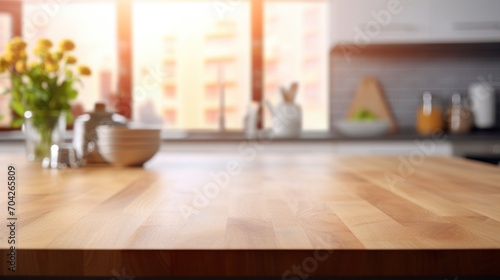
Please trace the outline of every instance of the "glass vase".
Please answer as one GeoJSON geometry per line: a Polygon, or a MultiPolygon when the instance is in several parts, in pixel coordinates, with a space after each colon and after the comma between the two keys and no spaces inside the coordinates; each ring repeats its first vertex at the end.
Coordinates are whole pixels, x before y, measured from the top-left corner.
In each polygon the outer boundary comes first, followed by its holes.
{"type": "Polygon", "coordinates": [[[27,159],[30,161],[41,161],[46,157],[50,156],[50,147],[55,144],[60,146],[64,143],[66,127],[66,113],[61,111],[42,111],[26,111],[24,117],[24,129],[26,144],[27,159]]]}

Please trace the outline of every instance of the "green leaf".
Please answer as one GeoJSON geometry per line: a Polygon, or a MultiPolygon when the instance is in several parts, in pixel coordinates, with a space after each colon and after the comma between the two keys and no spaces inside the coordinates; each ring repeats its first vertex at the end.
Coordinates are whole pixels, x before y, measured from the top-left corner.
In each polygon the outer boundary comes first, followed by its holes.
{"type": "Polygon", "coordinates": [[[23,116],[25,111],[25,109],[21,101],[13,99],[14,100],[11,100],[10,106],[13,111],[20,116],[23,116]]]}
{"type": "Polygon", "coordinates": [[[77,91],[73,89],[69,89],[68,91],[67,89],[67,96],[69,100],[73,100],[77,98],[78,94],[78,91],[77,91]]]}
{"type": "MultiPolygon", "coordinates": [[[[74,88],[75,82],[81,82],[75,77],[71,75],[70,76],[60,77],[60,75],[65,75],[61,72],[48,74],[42,70],[41,66],[37,66],[29,69],[22,75],[10,75],[12,87],[10,90],[13,102],[11,104],[12,111],[22,117],[25,110],[34,110],[38,109],[53,110],[64,110],[71,111],[70,102],[78,97],[78,91],[74,88]]],[[[70,116],[68,122],[72,121],[72,116],[70,116]]],[[[2,94],[7,94],[10,92],[6,91],[2,94]]]]}
{"type": "Polygon", "coordinates": [[[34,91],[34,92],[36,99],[38,99],[42,101],[47,102],[50,100],[50,94],[45,90],[38,88],[37,87],[34,91]]]}
{"type": "Polygon", "coordinates": [[[22,118],[18,118],[14,119],[11,123],[11,126],[14,128],[19,128],[23,125],[24,121],[22,118]]]}

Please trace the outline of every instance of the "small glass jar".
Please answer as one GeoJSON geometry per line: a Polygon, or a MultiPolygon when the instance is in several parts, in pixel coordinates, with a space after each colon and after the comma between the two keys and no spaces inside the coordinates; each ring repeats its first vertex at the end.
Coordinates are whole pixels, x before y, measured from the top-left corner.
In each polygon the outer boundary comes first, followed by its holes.
{"type": "Polygon", "coordinates": [[[444,130],[444,126],[443,115],[439,99],[434,97],[430,92],[427,91],[423,93],[422,103],[417,112],[417,116],[416,129],[418,133],[424,135],[428,135],[439,132],[444,130]]]}
{"type": "Polygon", "coordinates": [[[451,100],[451,106],[447,109],[446,116],[447,126],[450,133],[461,134],[465,134],[470,132],[472,125],[472,114],[467,104],[465,99],[458,93],[453,93],[451,100]]]}

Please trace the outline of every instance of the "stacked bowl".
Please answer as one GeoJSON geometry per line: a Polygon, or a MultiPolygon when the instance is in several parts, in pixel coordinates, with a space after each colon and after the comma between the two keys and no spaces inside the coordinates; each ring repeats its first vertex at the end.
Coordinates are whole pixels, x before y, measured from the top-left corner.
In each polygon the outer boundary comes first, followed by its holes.
{"type": "Polygon", "coordinates": [[[160,134],[161,130],[157,129],[140,129],[124,127],[110,126],[99,126],[97,129],[98,140],[97,138],[97,146],[102,157],[108,162],[116,166],[125,167],[140,167],[154,156],[158,151],[160,147],[160,134]]]}

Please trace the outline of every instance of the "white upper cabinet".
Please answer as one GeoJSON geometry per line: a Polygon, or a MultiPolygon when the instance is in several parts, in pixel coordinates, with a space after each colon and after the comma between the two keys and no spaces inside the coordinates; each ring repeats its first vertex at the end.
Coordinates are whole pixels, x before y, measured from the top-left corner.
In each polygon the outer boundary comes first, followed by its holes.
{"type": "Polygon", "coordinates": [[[496,0],[432,0],[431,19],[431,34],[434,42],[500,42],[500,1],[496,0]]]}
{"type": "Polygon", "coordinates": [[[341,43],[347,43],[359,45],[375,43],[416,43],[429,40],[429,23],[430,19],[429,6],[429,0],[330,0],[331,24],[331,41],[334,45],[341,43]]]}
{"type": "Polygon", "coordinates": [[[354,44],[360,46],[371,44],[436,43],[493,42],[500,42],[500,0],[330,0],[330,41],[333,46],[340,43],[354,44]]]}

